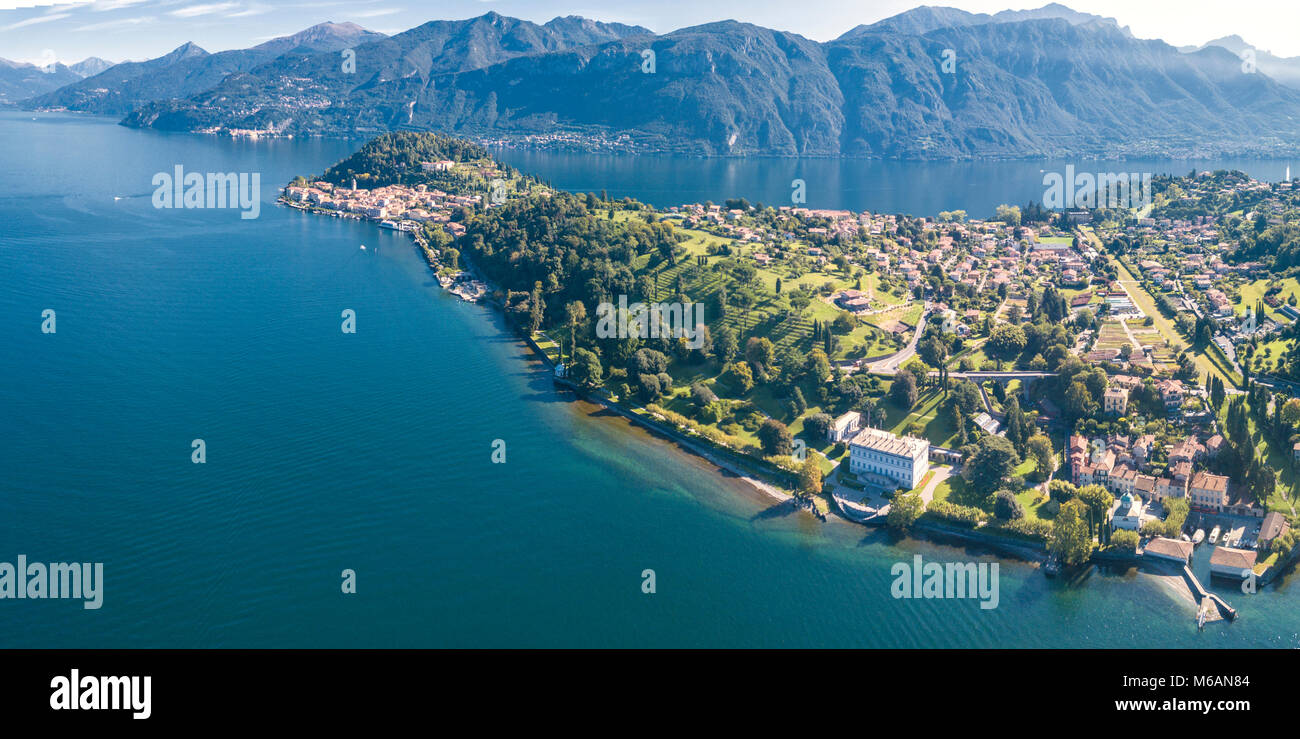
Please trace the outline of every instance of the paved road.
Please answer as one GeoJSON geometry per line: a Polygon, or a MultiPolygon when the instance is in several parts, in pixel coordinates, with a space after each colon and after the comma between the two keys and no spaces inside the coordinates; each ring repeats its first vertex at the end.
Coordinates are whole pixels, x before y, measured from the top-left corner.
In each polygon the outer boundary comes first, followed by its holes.
{"type": "Polygon", "coordinates": [[[955,468],[947,467],[931,467],[935,474],[920,492],[921,497],[926,508],[932,502],[935,491],[939,485],[950,477],[955,468]]]}
{"type": "Polygon", "coordinates": [[[1213,338],[1215,342],[1228,360],[1233,370],[1241,376],[1243,370],[1237,360],[1235,348],[1227,336],[1222,333],[1217,333],[1213,338]]]}
{"type": "Polygon", "coordinates": [[[987,390],[983,383],[975,383],[978,389],[985,407],[985,412],[989,414],[991,417],[995,417],[995,411],[992,404],[987,390]]]}
{"type": "Polygon", "coordinates": [[[1060,373],[1041,371],[1016,371],[989,371],[949,372],[949,378],[964,378],[976,381],[986,379],[1037,379],[1056,376],[1060,373]]]}
{"type": "MultiPolygon", "coordinates": [[[[1300,383],[1293,382],[1269,376],[1259,376],[1252,379],[1257,383],[1271,388],[1275,391],[1283,391],[1295,396],[1300,396],[1300,383]]],[[[1238,392],[1244,394],[1243,390],[1238,392]]]]}
{"type": "Polygon", "coordinates": [[[909,344],[898,352],[888,357],[868,364],[867,369],[871,372],[890,375],[895,374],[900,366],[912,358],[915,354],[916,347],[926,327],[928,314],[930,310],[930,304],[927,300],[923,306],[923,311],[909,344]]]}

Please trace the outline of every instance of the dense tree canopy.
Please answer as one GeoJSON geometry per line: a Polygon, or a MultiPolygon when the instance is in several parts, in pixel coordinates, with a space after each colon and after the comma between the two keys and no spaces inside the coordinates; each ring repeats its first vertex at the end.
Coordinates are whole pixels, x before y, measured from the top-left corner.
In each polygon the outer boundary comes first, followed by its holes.
{"type": "Polygon", "coordinates": [[[642,219],[610,220],[589,209],[584,198],[558,191],[550,195],[539,195],[514,199],[487,212],[474,214],[466,225],[466,234],[457,242],[486,276],[507,290],[529,291],[535,283],[542,283],[547,305],[546,324],[562,322],[563,315],[549,315],[550,306],[563,306],[572,301],[582,301],[593,311],[602,302],[614,303],[617,295],[637,296],[648,302],[656,297],[639,291],[632,269],[637,256],[671,251],[681,240],[671,224],[661,221],[647,223],[642,219]]]}

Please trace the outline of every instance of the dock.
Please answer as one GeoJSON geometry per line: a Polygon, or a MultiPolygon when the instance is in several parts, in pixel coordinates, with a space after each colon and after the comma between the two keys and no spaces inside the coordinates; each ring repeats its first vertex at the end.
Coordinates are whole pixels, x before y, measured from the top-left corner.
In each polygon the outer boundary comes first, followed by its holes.
{"type": "Polygon", "coordinates": [[[1224,618],[1230,621],[1235,621],[1238,612],[1217,595],[1206,590],[1201,584],[1192,571],[1189,565],[1184,565],[1183,570],[1183,577],[1192,591],[1198,605],[1198,626],[1203,626],[1205,621],[1224,618]]]}
{"type": "Polygon", "coordinates": [[[855,502],[842,497],[833,490],[830,495],[842,516],[851,521],[858,523],[872,525],[886,523],[890,506],[886,504],[878,509],[864,505],[860,502],[855,502]]]}

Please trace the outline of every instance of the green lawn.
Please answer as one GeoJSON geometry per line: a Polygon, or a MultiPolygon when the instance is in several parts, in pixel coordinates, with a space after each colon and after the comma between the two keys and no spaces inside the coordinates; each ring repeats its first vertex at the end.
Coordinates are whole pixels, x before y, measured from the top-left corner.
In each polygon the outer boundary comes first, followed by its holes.
{"type": "MultiPolygon", "coordinates": [[[[1237,312],[1241,313],[1262,301],[1270,280],[1262,279],[1238,286],[1239,299],[1236,305],[1237,312]]],[[[1295,278],[1286,278],[1279,281],[1283,289],[1274,295],[1285,304],[1292,296],[1300,300],[1300,281],[1295,278]]],[[[1264,316],[1269,317],[1284,325],[1291,323],[1291,319],[1287,318],[1279,311],[1264,304],[1264,316]]]]}
{"type": "MultiPolygon", "coordinates": [[[[986,352],[983,344],[973,349],[965,350],[952,358],[949,365],[951,370],[955,371],[959,370],[962,360],[969,358],[974,371],[991,370],[998,366],[997,360],[986,352]]],[[[1008,369],[1012,363],[1004,361],[1001,366],[1008,369]]]]}
{"type": "MultiPolygon", "coordinates": [[[[850,358],[874,358],[890,354],[900,349],[903,342],[896,341],[890,333],[859,319],[857,327],[847,334],[838,335],[840,341],[838,349],[831,358],[836,360],[850,358]]],[[[831,322],[844,311],[822,300],[813,300],[808,309],[809,318],[825,322],[831,322]]]]}
{"type": "Polygon", "coordinates": [[[1051,498],[1044,498],[1040,499],[1041,494],[1039,490],[1032,488],[1028,488],[1016,496],[1018,501],[1024,510],[1026,519],[1033,520],[1051,520],[1052,516],[1040,515],[1040,510],[1051,498]]]}
{"type": "Polygon", "coordinates": [[[950,500],[954,503],[958,503],[962,500],[965,489],[965,480],[959,475],[951,475],[937,486],[933,496],[933,500],[950,500]]]}
{"type": "Polygon", "coordinates": [[[881,303],[895,305],[901,303],[906,297],[900,296],[879,287],[880,281],[880,273],[872,272],[864,275],[862,290],[871,294],[873,299],[881,303]]]}
{"type": "MultiPolygon", "coordinates": [[[[1280,448],[1259,433],[1253,415],[1248,414],[1248,423],[1252,439],[1256,445],[1256,454],[1262,450],[1265,455],[1265,462],[1274,468],[1279,474],[1279,481],[1267,503],[1267,510],[1283,513],[1289,517],[1293,515],[1293,509],[1291,503],[1295,496],[1296,475],[1293,467],[1291,450],[1280,448]]],[[[1220,423],[1226,423],[1227,404],[1225,403],[1219,414],[1220,423]]]]}
{"type": "Polygon", "coordinates": [[[945,396],[941,390],[931,389],[921,393],[917,405],[910,413],[905,414],[891,404],[886,404],[887,414],[885,429],[900,435],[905,434],[908,427],[914,423],[919,423],[922,428],[922,435],[934,445],[950,448],[957,442],[957,430],[946,413],[940,411],[939,406],[945,396]]]}
{"type": "Polygon", "coordinates": [[[560,363],[558,344],[543,332],[538,331],[533,335],[534,340],[544,353],[548,360],[554,364],[560,363]]]}
{"type": "MultiPolygon", "coordinates": [[[[1249,361],[1249,366],[1254,374],[1278,372],[1279,364],[1284,363],[1291,344],[1291,340],[1274,339],[1260,345],[1254,352],[1249,361]]],[[[1239,362],[1246,362],[1245,356],[1239,356],[1239,362]]]]}
{"type": "MultiPolygon", "coordinates": [[[[959,475],[952,475],[938,485],[933,496],[933,500],[945,500],[960,505],[980,507],[991,514],[993,510],[992,496],[985,500],[970,500],[966,493],[966,481],[959,475]]],[[[1039,501],[1039,493],[1036,489],[1028,488],[1016,496],[1024,511],[1026,519],[1051,520],[1050,516],[1040,514],[1041,507],[1046,504],[1047,500],[1039,501]]],[[[1016,474],[1020,473],[1019,467],[1016,474]]]]}

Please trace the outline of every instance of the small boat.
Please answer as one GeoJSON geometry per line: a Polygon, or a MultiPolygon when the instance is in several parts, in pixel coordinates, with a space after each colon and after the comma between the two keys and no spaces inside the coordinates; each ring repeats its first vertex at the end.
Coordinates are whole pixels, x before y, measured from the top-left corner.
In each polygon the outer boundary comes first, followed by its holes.
{"type": "Polygon", "coordinates": [[[1185,542],[1189,542],[1191,541],[1191,537],[1190,537],[1185,533],[1181,535],[1181,540],[1185,542]]]}
{"type": "Polygon", "coordinates": [[[1200,544],[1205,538],[1205,533],[1203,529],[1197,529],[1192,538],[1193,545],[1200,544]]]}
{"type": "Polygon", "coordinates": [[[1216,525],[1209,535],[1208,540],[1210,544],[1216,544],[1221,532],[1221,528],[1216,525]]]}
{"type": "Polygon", "coordinates": [[[364,245],[360,245],[360,250],[366,250],[366,246],[363,244],[364,245]]]}
{"type": "Polygon", "coordinates": [[[1061,571],[1061,563],[1056,554],[1052,554],[1044,563],[1042,568],[1046,577],[1056,577],[1061,571]]]}

